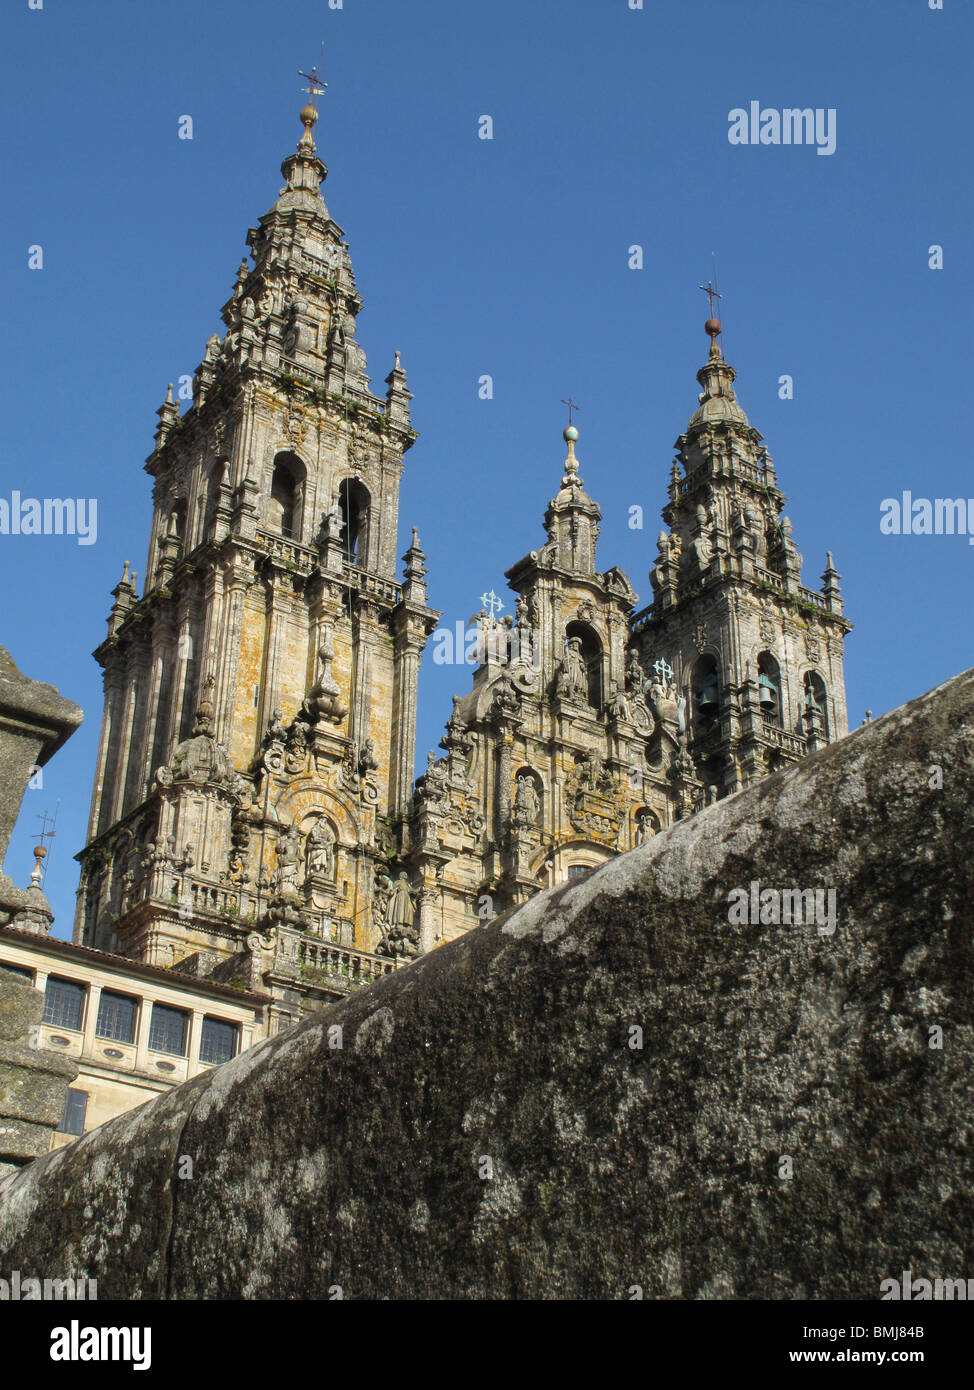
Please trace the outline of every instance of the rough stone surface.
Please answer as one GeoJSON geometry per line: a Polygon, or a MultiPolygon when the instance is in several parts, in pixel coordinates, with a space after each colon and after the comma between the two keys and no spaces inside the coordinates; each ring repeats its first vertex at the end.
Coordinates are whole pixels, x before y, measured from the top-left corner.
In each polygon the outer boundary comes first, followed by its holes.
{"type": "Polygon", "coordinates": [[[43,994],[29,983],[0,967],[0,1162],[4,1170],[17,1168],[49,1150],[52,1132],[62,1116],[67,1088],[79,1072],[73,1060],[44,1049],[31,1046],[31,1029],[40,1022],[43,1010],[43,994]]]}
{"type": "Polygon", "coordinates": [[[3,860],[32,768],[44,764],[82,722],[82,712],[76,705],[61,696],[53,686],[23,677],[5,648],[0,647],[0,865],[3,860]]]}
{"type": "Polygon", "coordinates": [[[974,1252],[971,791],[974,768],[974,672],[970,672],[781,773],[686,820],[583,880],[550,892],[174,1091],[0,1182],[0,1252],[6,1265],[96,1276],[101,1298],[327,1298],[337,1284],[348,1298],[625,1298],[635,1283],[651,1298],[876,1298],[885,1276],[966,1277],[974,1252]],[[837,930],[828,936],[813,925],[730,925],[727,894],[755,880],[766,888],[835,888],[837,930]],[[192,1158],[193,1178],[178,1177],[182,1154],[192,1158]],[[643,1029],[643,1049],[630,1048],[632,1026],[643,1029]]]}

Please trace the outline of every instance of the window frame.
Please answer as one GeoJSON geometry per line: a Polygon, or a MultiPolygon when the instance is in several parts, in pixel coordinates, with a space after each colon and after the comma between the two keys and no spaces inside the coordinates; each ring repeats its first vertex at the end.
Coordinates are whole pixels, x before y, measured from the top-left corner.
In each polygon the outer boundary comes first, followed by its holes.
{"type": "Polygon", "coordinates": [[[100,995],[97,1015],[95,1025],[95,1038],[118,1042],[132,1046],[136,1041],[138,1033],[140,1000],[136,997],[124,994],[114,990],[103,989],[100,995]],[[121,1002],[132,1006],[131,1025],[131,1036],[121,1036],[116,1032],[102,1031],[102,1009],[106,1000],[121,1002]]]}
{"type": "Polygon", "coordinates": [[[153,1000],[149,1023],[148,1050],[163,1053],[168,1056],[172,1056],[186,1058],[188,1046],[190,1016],[188,1012],[173,1005],[166,1004],[153,1000]],[[178,1016],[182,1021],[182,1039],[181,1050],[176,1050],[155,1040],[158,1036],[155,1031],[157,1010],[172,1016],[178,1016]]]}
{"type": "Polygon", "coordinates": [[[42,1024],[83,1033],[84,1029],[90,991],[88,986],[76,980],[65,977],[49,975],[45,984],[44,1006],[41,1020],[42,1024]],[[77,1023],[64,1021],[63,1017],[54,1017],[53,1000],[52,995],[56,995],[56,991],[58,986],[67,986],[73,991],[78,991],[80,1005],[77,1023]]]}
{"type": "Polygon", "coordinates": [[[204,1014],[200,1036],[199,1061],[208,1065],[221,1065],[238,1055],[240,1047],[240,1025],[232,1020],[204,1014]],[[232,1049],[229,1056],[220,1058],[204,1056],[204,1049],[207,1039],[207,1025],[218,1025],[221,1029],[225,1028],[231,1030],[232,1036],[232,1049]]]}
{"type": "Polygon", "coordinates": [[[69,1087],[66,1092],[62,1115],[55,1132],[79,1137],[84,1134],[87,1117],[87,1108],[91,1097],[89,1092],[75,1088],[69,1087]],[[73,1117],[77,1117],[77,1110],[80,1102],[80,1128],[71,1128],[68,1121],[73,1117]]]}

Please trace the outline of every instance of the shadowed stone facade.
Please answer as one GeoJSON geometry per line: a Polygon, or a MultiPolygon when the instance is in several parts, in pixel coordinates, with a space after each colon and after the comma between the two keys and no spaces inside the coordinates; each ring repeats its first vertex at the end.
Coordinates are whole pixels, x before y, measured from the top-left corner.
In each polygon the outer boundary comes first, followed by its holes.
{"type": "Polygon", "coordinates": [[[790,768],[681,821],[579,882],[558,887],[222,1066],[0,1183],[0,1250],[8,1266],[97,1278],[102,1298],[330,1298],[338,1286],[346,1299],[564,1298],[629,1299],[635,1284],[648,1299],[878,1299],[882,1281],[910,1268],[917,1276],[965,1276],[974,1250],[974,1035],[971,1018],[974,879],[968,847],[974,832],[974,672],[968,672],[790,768]],[[834,932],[816,922],[734,921],[728,902],[757,881],[762,889],[835,892],[834,932]],[[179,1181],[179,1155],[192,1156],[194,1180],[179,1181]]]}
{"type": "MultiPolygon", "coordinates": [[[[0,1174],[22,1165],[49,1149],[52,1132],[62,1116],[67,1088],[79,1070],[73,1062],[45,1048],[38,1035],[44,1000],[42,993],[0,964],[0,1174]]],[[[0,865],[4,859],[29,780],[82,724],[82,711],[50,685],[23,677],[6,649],[0,647],[0,865]]],[[[20,889],[0,871],[0,928],[15,925],[27,940],[48,935],[53,921],[52,909],[41,887],[41,864],[46,852],[41,844],[35,851],[35,866],[28,888],[20,889]]]]}

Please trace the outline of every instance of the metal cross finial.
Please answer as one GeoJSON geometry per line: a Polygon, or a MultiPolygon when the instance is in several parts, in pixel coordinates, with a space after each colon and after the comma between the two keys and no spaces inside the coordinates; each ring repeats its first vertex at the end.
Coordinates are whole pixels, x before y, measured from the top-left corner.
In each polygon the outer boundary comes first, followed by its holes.
{"type": "Polygon", "coordinates": [[[46,810],[34,817],[42,820],[42,830],[39,834],[32,837],[38,840],[43,847],[46,839],[54,839],[57,815],[56,811],[53,818],[50,818],[50,829],[48,825],[49,818],[46,810]]]}
{"type": "Polygon", "coordinates": [[[714,319],[714,299],[720,300],[722,297],[716,289],[712,281],[705,285],[698,286],[699,289],[708,294],[710,305],[710,317],[714,319]]]}
{"type": "Polygon", "coordinates": [[[309,95],[310,103],[317,109],[316,98],[326,90],[327,84],[321,80],[320,73],[323,63],[319,61],[319,65],[313,65],[309,74],[299,69],[298,75],[305,78],[310,84],[308,88],[303,88],[309,95]]]}
{"type": "Polygon", "coordinates": [[[567,405],[569,410],[569,427],[571,427],[573,420],[573,411],[578,411],[580,407],[570,396],[567,398],[562,398],[562,403],[567,405]]]}
{"type": "Polygon", "coordinates": [[[663,658],[658,658],[654,663],[653,668],[657,675],[664,683],[668,684],[673,676],[673,670],[663,658]]]}
{"type": "Polygon", "coordinates": [[[481,595],[481,601],[484,605],[485,609],[489,610],[491,621],[494,621],[495,612],[500,612],[504,606],[503,602],[492,589],[481,595]]]}

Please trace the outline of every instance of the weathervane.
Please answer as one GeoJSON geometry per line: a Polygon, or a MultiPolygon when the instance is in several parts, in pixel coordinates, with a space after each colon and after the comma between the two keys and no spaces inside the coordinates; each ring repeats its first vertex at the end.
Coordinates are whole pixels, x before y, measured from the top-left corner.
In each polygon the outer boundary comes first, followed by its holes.
{"type": "Polygon", "coordinates": [[[317,110],[316,98],[326,90],[327,84],[320,78],[320,73],[323,68],[323,42],[322,45],[322,57],[317,65],[312,65],[310,73],[299,70],[298,75],[306,79],[309,83],[309,87],[301,89],[309,93],[310,104],[317,110]]]}
{"type": "Polygon", "coordinates": [[[42,875],[41,864],[47,855],[48,851],[45,841],[55,838],[55,829],[57,817],[57,811],[60,803],[58,800],[54,815],[50,820],[50,828],[48,824],[49,818],[46,810],[42,813],[38,813],[35,818],[42,820],[42,829],[40,833],[32,837],[40,841],[33,851],[35,859],[35,866],[31,876],[32,883],[39,887],[42,881],[42,875]]]}

